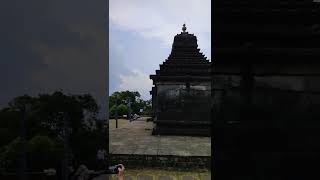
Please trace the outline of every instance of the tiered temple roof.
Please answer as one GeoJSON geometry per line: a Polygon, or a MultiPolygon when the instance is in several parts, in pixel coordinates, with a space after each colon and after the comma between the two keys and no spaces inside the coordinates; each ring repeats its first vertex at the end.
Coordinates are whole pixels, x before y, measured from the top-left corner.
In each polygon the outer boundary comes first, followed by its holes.
{"type": "Polygon", "coordinates": [[[193,79],[197,78],[199,76],[210,76],[210,62],[204,54],[199,50],[197,42],[197,37],[193,34],[189,34],[186,30],[185,23],[182,29],[184,31],[174,37],[174,41],[172,46],[172,50],[169,56],[160,66],[160,70],[156,70],[156,75],[150,75],[151,80],[177,80],[177,79],[181,80],[186,78],[193,79]]]}

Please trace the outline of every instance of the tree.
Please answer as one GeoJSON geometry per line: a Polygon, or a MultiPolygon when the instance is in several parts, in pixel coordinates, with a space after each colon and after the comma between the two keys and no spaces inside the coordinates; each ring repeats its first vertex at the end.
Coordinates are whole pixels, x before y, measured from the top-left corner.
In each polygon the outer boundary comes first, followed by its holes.
{"type": "Polygon", "coordinates": [[[136,91],[116,91],[118,92],[114,92],[109,98],[110,116],[111,117],[113,117],[116,103],[117,96],[118,98],[118,104],[128,105],[126,103],[127,99],[130,99],[131,105],[131,113],[134,114],[140,114],[140,109],[142,109],[146,110],[151,109],[151,103],[150,105],[149,101],[144,101],[141,97],[140,93],[136,91]]]}
{"type": "Polygon", "coordinates": [[[0,147],[6,145],[12,141],[17,137],[19,136],[19,131],[21,114],[17,111],[10,110],[9,108],[5,108],[1,110],[0,111],[0,147]]]}
{"type": "Polygon", "coordinates": [[[132,91],[117,91],[119,92],[114,92],[109,98],[109,107],[111,107],[116,104],[116,97],[118,97],[118,101],[119,103],[117,104],[123,103],[129,99],[132,104],[136,103],[137,100],[140,99],[140,93],[136,91],[130,92],[132,91]]]}
{"type": "Polygon", "coordinates": [[[128,108],[125,104],[121,104],[117,106],[115,105],[112,106],[109,111],[110,113],[110,117],[114,118],[115,116],[116,106],[118,111],[118,116],[120,116],[127,115],[128,113],[128,108]]]}
{"type": "Polygon", "coordinates": [[[128,109],[126,105],[122,104],[121,103],[118,107],[118,115],[123,116],[123,115],[127,115],[128,113],[128,109]]]}
{"type": "Polygon", "coordinates": [[[0,160],[2,168],[6,169],[8,171],[15,171],[18,166],[19,168],[19,154],[20,156],[22,146],[20,138],[15,138],[15,139],[5,146],[2,147],[0,153],[0,160]]]}
{"type": "Polygon", "coordinates": [[[5,163],[7,168],[15,167],[16,155],[19,149],[19,133],[20,123],[22,116],[21,109],[28,105],[29,107],[27,112],[26,121],[28,148],[29,155],[33,158],[32,163],[28,165],[31,170],[48,167],[54,164],[54,160],[59,160],[58,155],[49,150],[52,148],[55,152],[59,151],[55,148],[61,149],[60,145],[63,138],[64,123],[66,119],[66,115],[68,115],[68,125],[71,139],[70,146],[71,151],[75,151],[82,156],[77,157],[82,160],[89,159],[95,159],[96,152],[94,152],[99,143],[103,143],[108,138],[103,129],[99,128],[94,129],[88,128],[86,122],[89,120],[96,123],[98,120],[96,116],[99,108],[96,102],[92,96],[88,94],[80,95],[67,95],[61,92],[57,91],[51,94],[41,94],[36,97],[32,97],[27,95],[16,97],[4,108],[0,112],[0,162],[5,163]],[[77,143],[81,143],[87,145],[83,140],[92,142],[93,143],[86,147],[93,150],[87,153],[83,146],[80,150],[77,143]],[[51,156],[55,159],[46,159],[50,157],[44,157],[44,153],[51,156]],[[87,136],[92,139],[88,141],[87,136]]]}
{"type": "Polygon", "coordinates": [[[143,106],[144,111],[143,112],[142,114],[147,115],[151,115],[152,111],[152,103],[151,98],[150,100],[144,101],[143,106]]]}

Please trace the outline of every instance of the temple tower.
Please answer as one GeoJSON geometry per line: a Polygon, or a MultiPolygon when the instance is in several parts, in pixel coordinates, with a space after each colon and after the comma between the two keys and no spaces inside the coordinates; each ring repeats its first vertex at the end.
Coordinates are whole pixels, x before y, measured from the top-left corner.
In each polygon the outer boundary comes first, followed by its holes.
{"type": "Polygon", "coordinates": [[[155,127],[152,134],[179,135],[191,135],[210,136],[210,129],[211,119],[210,115],[211,99],[211,80],[210,76],[211,70],[211,62],[201,53],[197,43],[197,37],[193,34],[189,34],[185,25],[185,23],[182,28],[182,32],[174,37],[171,54],[169,56],[160,66],[160,70],[156,70],[156,75],[150,75],[154,86],[150,92],[152,96],[152,103],[155,127]]]}

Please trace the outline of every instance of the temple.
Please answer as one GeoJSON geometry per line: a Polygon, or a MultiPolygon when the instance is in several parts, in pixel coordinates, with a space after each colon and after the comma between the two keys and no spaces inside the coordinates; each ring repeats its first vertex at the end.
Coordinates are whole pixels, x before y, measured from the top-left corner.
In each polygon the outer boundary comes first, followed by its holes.
{"type": "Polygon", "coordinates": [[[152,96],[153,120],[155,124],[155,128],[153,130],[153,134],[170,135],[210,136],[210,129],[211,119],[210,115],[211,99],[211,79],[210,75],[211,71],[211,62],[201,53],[197,43],[197,37],[193,34],[187,33],[185,23],[182,28],[182,32],[174,37],[174,40],[171,53],[164,63],[160,65],[160,70],[156,70],[156,75],[150,75],[154,86],[150,92],[152,96]]]}

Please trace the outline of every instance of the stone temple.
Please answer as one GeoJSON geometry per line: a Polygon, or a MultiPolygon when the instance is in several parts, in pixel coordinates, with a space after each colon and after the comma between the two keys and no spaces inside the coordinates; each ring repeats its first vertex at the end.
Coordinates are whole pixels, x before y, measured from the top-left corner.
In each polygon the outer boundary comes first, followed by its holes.
{"type": "Polygon", "coordinates": [[[182,28],[182,32],[174,37],[171,54],[169,56],[160,66],[160,70],[156,70],[156,74],[149,77],[153,80],[153,86],[150,92],[152,96],[153,120],[155,124],[153,131],[153,135],[178,135],[201,136],[211,136],[211,73],[211,62],[201,53],[197,43],[197,37],[193,34],[187,33],[185,23],[182,28]]]}

